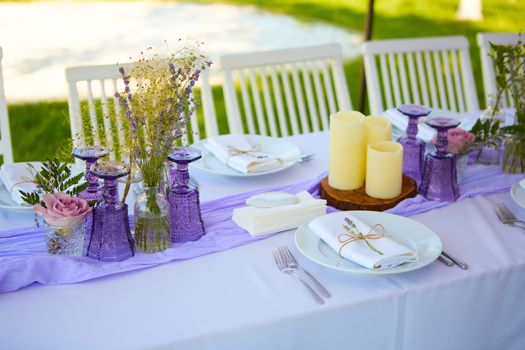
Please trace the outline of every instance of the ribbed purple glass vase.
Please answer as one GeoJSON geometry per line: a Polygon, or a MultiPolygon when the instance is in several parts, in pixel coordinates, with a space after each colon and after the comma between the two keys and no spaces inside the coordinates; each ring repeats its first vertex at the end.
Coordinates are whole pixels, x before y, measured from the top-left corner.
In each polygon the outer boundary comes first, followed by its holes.
{"type": "Polygon", "coordinates": [[[455,201],[460,195],[457,178],[456,155],[447,152],[448,141],[447,137],[447,133],[449,129],[457,127],[461,122],[451,118],[439,117],[435,117],[426,121],[426,124],[436,129],[438,133],[435,151],[426,155],[422,182],[419,188],[419,193],[428,199],[440,201],[455,201]]]}
{"type": "Polygon", "coordinates": [[[199,193],[197,188],[189,183],[190,179],[188,169],[188,164],[201,158],[201,154],[199,150],[189,147],[180,147],[170,154],[168,159],[176,164],[176,168],[170,166],[171,188],[168,193],[171,240],[175,243],[198,240],[205,234],[201,216],[200,208],[199,193]]]}
{"type": "Polygon", "coordinates": [[[118,187],[117,179],[128,174],[128,169],[119,163],[111,161],[99,161],[92,167],[92,172],[100,178],[104,179],[103,199],[95,204],[93,211],[93,218],[91,230],[91,236],[88,244],[87,255],[91,258],[103,261],[121,261],[134,256],[134,243],[129,226],[128,209],[127,205],[120,202],[118,196],[118,187]]]}
{"type": "Polygon", "coordinates": [[[419,184],[421,180],[423,169],[423,165],[425,149],[425,143],[421,140],[416,138],[418,131],[418,120],[420,117],[427,116],[431,111],[430,109],[424,106],[409,104],[403,104],[396,109],[408,117],[408,125],[406,131],[407,136],[399,139],[398,141],[403,147],[403,174],[412,178],[419,184]]]}

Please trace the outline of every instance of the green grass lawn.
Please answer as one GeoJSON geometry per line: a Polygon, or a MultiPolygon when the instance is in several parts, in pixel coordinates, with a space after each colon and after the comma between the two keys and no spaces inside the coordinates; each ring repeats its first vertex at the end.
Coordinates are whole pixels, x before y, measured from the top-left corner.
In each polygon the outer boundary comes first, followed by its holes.
{"type": "MultiPolygon", "coordinates": [[[[377,0],[376,4],[373,34],[373,39],[382,39],[429,36],[458,35],[466,35],[471,46],[470,52],[480,101],[483,105],[482,84],[479,53],[475,39],[475,33],[485,31],[509,31],[516,32],[525,28],[520,27],[525,13],[525,3],[520,0],[483,0],[484,20],[477,22],[458,21],[454,18],[459,1],[447,0],[377,0]]],[[[69,131],[67,102],[40,102],[18,105],[9,105],[10,124],[15,161],[42,160],[53,155],[57,148],[61,147],[70,135],[69,131]]],[[[362,31],[368,4],[366,0],[194,0],[192,2],[212,3],[251,4],[267,10],[291,15],[305,21],[325,21],[342,27],[362,31]]],[[[348,84],[354,106],[358,106],[357,100],[359,96],[359,78],[361,61],[358,59],[345,64],[348,84]]],[[[225,119],[224,105],[221,92],[216,90],[215,95],[219,123],[225,119]]]]}

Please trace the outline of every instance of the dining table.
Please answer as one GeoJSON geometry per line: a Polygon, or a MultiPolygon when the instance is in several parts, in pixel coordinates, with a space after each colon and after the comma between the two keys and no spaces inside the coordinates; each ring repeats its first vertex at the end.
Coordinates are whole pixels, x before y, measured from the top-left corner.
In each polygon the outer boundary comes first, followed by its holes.
{"type": "MultiPolygon", "coordinates": [[[[191,259],[176,261],[152,267],[71,284],[45,286],[37,284],[0,295],[0,350],[37,349],[184,349],[244,349],[367,349],[440,350],[525,349],[525,232],[500,224],[494,212],[494,206],[503,201],[520,219],[525,219],[525,209],[516,206],[507,191],[465,199],[409,217],[428,227],[439,237],[446,252],[468,263],[469,268],[449,267],[438,260],[422,268],[404,273],[385,275],[364,275],[335,270],[314,263],[301,254],[295,245],[295,230],[288,230],[238,247],[191,259]],[[332,295],[323,305],[317,304],[298,282],[277,270],[272,253],[282,245],[288,246],[302,266],[315,276],[332,295]]],[[[191,175],[199,183],[201,203],[245,192],[295,183],[317,177],[328,169],[329,132],[324,131],[285,137],[306,155],[314,155],[311,160],[298,163],[283,171],[255,177],[226,177],[191,168],[191,175]]],[[[2,232],[34,225],[34,214],[30,211],[0,209],[0,241],[2,232]]]]}

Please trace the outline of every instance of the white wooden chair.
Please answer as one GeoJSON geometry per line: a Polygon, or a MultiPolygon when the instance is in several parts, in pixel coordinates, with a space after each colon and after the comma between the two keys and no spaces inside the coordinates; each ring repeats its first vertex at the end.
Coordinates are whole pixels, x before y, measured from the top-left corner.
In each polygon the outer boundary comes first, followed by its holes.
{"type": "MultiPolygon", "coordinates": [[[[501,45],[517,44],[519,37],[519,33],[477,33],[477,40],[481,55],[481,63],[485,96],[487,101],[489,100],[489,96],[496,96],[497,92],[497,87],[494,68],[493,65],[493,61],[489,54],[490,52],[490,43],[501,45]]],[[[503,95],[501,100],[503,108],[513,107],[513,101],[507,90],[503,95]]]]}
{"type": "Polygon", "coordinates": [[[1,62],[3,57],[3,52],[0,46],[0,153],[3,157],[3,163],[12,163],[13,161],[12,149],[10,133],[8,115],[7,106],[4,89],[3,82],[3,75],[2,66],[1,62]]]}
{"type": "MultiPolygon", "coordinates": [[[[126,71],[130,72],[132,68],[132,63],[118,65],[114,64],[106,65],[71,67],[66,69],[66,78],[69,89],[69,109],[71,130],[74,147],[86,145],[86,127],[90,129],[90,133],[94,144],[115,145],[123,146],[125,142],[125,135],[123,126],[125,122],[118,100],[115,96],[115,92],[125,90],[119,67],[124,67],[126,71]],[[85,118],[83,123],[81,104],[86,99],[89,118],[85,118]],[[101,127],[104,131],[105,139],[101,140],[101,127]],[[107,131],[116,129],[118,133],[112,132],[107,131]],[[118,136],[118,141],[114,140],[114,136],[118,136]],[[85,119],[89,120],[87,127],[85,119]]],[[[197,85],[201,91],[200,107],[203,111],[204,119],[204,130],[207,138],[218,134],[218,130],[212,93],[208,80],[208,71],[204,70],[201,75],[197,85]]],[[[183,144],[189,144],[200,140],[203,136],[200,131],[196,112],[190,118],[190,127],[183,139],[183,144]]],[[[110,157],[115,160],[115,146],[110,157]]]]}
{"type": "Polygon", "coordinates": [[[377,114],[404,103],[424,104],[430,107],[460,112],[479,109],[474,80],[471,66],[467,39],[462,36],[392,40],[375,40],[364,43],[362,48],[364,60],[368,95],[371,113],[377,114]]]}
{"type": "Polygon", "coordinates": [[[329,115],[338,111],[352,109],[342,63],[342,51],[340,46],[336,44],[326,45],[221,56],[220,61],[225,74],[224,89],[228,122],[231,132],[235,132],[276,136],[284,136],[328,129],[329,115]],[[241,105],[236,88],[237,81],[240,86],[241,105]]]}

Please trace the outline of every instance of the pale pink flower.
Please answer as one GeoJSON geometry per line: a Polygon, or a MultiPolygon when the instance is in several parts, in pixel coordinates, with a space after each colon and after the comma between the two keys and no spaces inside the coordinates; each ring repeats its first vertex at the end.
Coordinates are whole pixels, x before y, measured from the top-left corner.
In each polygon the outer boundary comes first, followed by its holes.
{"type": "Polygon", "coordinates": [[[62,227],[71,226],[75,225],[82,221],[87,214],[91,212],[92,209],[84,198],[74,197],[62,192],[58,192],[53,194],[44,194],[43,198],[46,208],[39,204],[35,205],[34,208],[35,212],[42,216],[50,225],[62,227]]]}
{"type": "MultiPolygon", "coordinates": [[[[452,153],[458,155],[462,155],[460,154],[466,153],[469,147],[475,140],[475,135],[461,128],[453,128],[448,130],[447,138],[448,140],[448,145],[447,150],[452,153]]],[[[431,142],[432,144],[436,144],[436,137],[435,135],[431,142]]]]}

